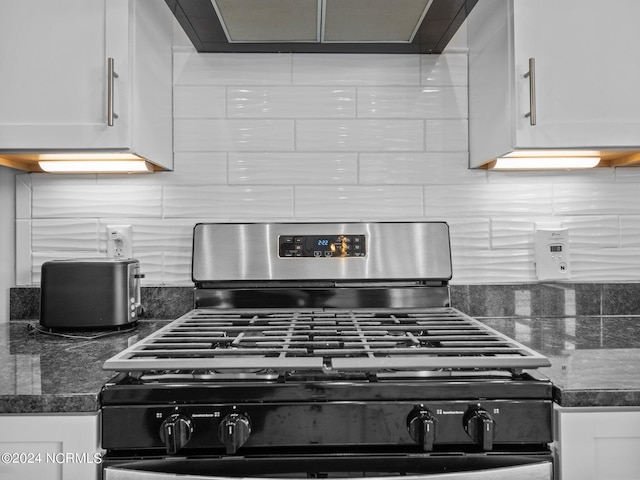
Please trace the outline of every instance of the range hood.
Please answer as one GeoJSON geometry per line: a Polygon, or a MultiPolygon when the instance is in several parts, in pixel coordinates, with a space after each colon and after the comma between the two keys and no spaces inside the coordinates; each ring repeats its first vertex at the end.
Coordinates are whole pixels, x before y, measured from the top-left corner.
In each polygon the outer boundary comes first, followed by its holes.
{"type": "Polygon", "coordinates": [[[478,0],[164,0],[199,53],[227,52],[344,53],[441,53],[478,0]]]}

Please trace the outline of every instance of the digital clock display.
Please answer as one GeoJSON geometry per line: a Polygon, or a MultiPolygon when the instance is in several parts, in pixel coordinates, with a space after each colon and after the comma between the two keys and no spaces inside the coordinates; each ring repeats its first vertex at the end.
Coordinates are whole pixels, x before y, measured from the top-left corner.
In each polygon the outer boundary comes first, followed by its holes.
{"type": "Polygon", "coordinates": [[[341,234],[339,235],[294,235],[280,236],[278,240],[279,250],[279,257],[304,257],[327,258],[366,257],[365,235],[341,234]]]}

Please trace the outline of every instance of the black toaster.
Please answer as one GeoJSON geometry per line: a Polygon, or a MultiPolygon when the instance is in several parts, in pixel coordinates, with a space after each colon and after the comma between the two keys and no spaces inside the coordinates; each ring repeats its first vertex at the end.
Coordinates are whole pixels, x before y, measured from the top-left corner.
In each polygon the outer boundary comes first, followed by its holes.
{"type": "Polygon", "coordinates": [[[44,328],[80,329],[118,327],[134,324],[142,313],[140,298],[140,280],[143,276],[140,272],[140,262],[136,259],[102,258],[71,259],[46,261],[42,266],[41,281],[40,323],[44,328]]]}

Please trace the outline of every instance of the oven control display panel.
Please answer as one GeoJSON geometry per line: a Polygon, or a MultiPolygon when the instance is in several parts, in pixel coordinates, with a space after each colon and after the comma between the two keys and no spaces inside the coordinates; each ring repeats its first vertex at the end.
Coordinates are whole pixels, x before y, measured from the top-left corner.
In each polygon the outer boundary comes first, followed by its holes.
{"type": "Polygon", "coordinates": [[[324,258],[347,257],[362,257],[366,256],[365,235],[346,235],[293,235],[279,236],[278,242],[279,248],[279,257],[313,257],[324,258]]]}

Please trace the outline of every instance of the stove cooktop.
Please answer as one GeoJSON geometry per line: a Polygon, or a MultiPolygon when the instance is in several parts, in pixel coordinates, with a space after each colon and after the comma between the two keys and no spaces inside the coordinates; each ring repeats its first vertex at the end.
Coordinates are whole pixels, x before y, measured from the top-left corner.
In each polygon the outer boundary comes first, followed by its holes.
{"type": "Polygon", "coordinates": [[[238,375],[269,371],[278,372],[310,371],[329,373],[346,372],[419,371],[450,369],[482,370],[491,369],[517,370],[550,366],[549,359],[453,307],[419,309],[268,309],[195,309],[104,362],[104,369],[126,372],[155,371],[205,371],[238,375]]]}

